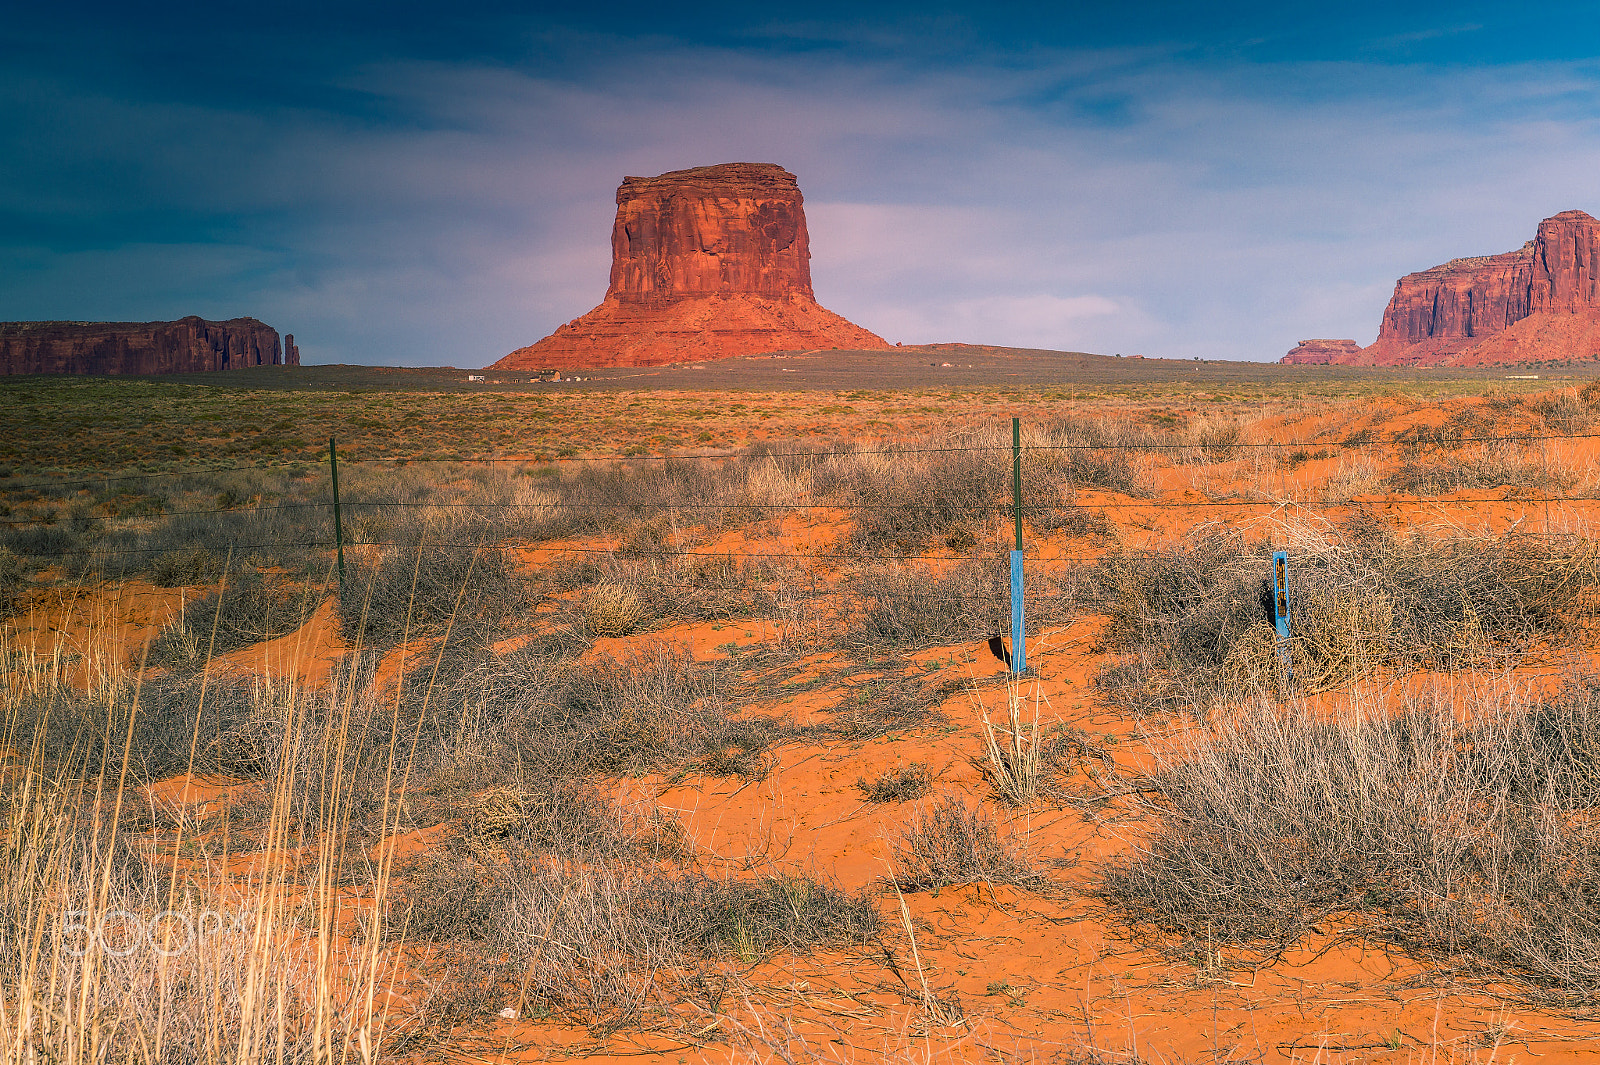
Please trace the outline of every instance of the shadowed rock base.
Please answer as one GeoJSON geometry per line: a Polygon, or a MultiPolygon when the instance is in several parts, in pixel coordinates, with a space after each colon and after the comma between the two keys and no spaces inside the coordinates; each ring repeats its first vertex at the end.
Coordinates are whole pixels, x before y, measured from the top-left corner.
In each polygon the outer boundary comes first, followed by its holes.
{"type": "Polygon", "coordinates": [[[494,364],[496,370],[521,370],[645,366],[723,358],[780,350],[808,350],[820,348],[877,349],[889,346],[879,337],[809,300],[772,298],[742,294],[681,299],[657,305],[610,300],[536,344],[516,350],[494,364]]]}

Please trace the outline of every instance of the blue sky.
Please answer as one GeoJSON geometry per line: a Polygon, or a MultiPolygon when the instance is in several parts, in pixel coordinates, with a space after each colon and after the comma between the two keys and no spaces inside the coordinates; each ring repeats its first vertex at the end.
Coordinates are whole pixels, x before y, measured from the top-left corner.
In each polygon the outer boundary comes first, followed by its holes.
{"type": "Polygon", "coordinates": [[[1184,357],[1275,359],[1302,337],[1372,338],[1396,277],[1458,256],[1511,250],[1531,236],[1539,219],[1571,207],[1600,214],[1600,10],[1591,5],[1167,4],[948,7],[605,4],[570,10],[516,4],[33,4],[0,22],[0,319],[139,320],[252,315],[297,336],[307,361],[481,366],[593,307],[605,291],[614,190],[622,177],[735,160],[780,162],[798,175],[808,205],[815,289],[822,303],[895,342],[966,341],[1184,357]]]}

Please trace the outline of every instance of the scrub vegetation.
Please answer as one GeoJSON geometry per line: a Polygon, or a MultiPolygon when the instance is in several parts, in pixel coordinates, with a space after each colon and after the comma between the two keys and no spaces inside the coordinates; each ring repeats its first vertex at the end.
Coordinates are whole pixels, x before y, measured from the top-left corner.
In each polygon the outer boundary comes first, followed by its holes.
{"type": "MultiPolygon", "coordinates": [[[[925,433],[756,441],[719,426],[702,455],[561,455],[553,443],[638,416],[619,448],[677,446],[701,421],[676,395],[645,412],[638,394],[606,393],[587,422],[544,396],[454,393],[423,432],[407,393],[275,394],[253,423],[267,468],[65,476],[67,442],[45,431],[0,475],[1,708],[0,1041],[48,1060],[310,1062],[432,1055],[531,1025],[559,1026],[595,1053],[626,1037],[804,1060],[808,1038],[768,1023],[775,1008],[886,1018],[921,1033],[968,1024],[982,996],[1020,1011],[1028,991],[999,978],[979,997],[942,930],[966,905],[1043,935],[1095,916],[1139,948],[1262,968],[1298,949],[1376,944],[1474,986],[1510,980],[1524,1001],[1577,1010],[1600,990],[1593,828],[1600,683],[1570,664],[1591,648],[1600,555],[1581,511],[1541,519],[1534,500],[1593,492],[1580,446],[1533,438],[1588,429],[1598,400],[1586,390],[1458,403],[1423,431],[1295,397],[1263,411],[1148,396],[1106,407],[1062,403],[1025,426],[1017,514],[1009,426],[975,393],[925,433]],[[135,599],[148,638],[101,649],[71,642],[97,589],[135,599]],[[1030,680],[1007,676],[1011,551],[1019,515],[1027,561],[1030,680]],[[870,856],[842,873],[806,854],[827,827],[768,811],[826,810],[870,856]],[[353,456],[340,467],[342,567],[315,418],[336,407],[353,456]],[[1291,552],[1293,633],[1280,647],[1263,579],[1274,548],[1291,552]],[[830,965],[867,977],[829,999],[796,973],[830,965]],[[522,455],[490,464],[442,456],[467,438],[522,455]],[[763,840],[718,837],[758,797],[763,840]],[[1117,842],[1103,855],[1070,849],[1063,829],[1117,842]],[[1303,441],[1278,438],[1291,414],[1314,428],[1303,441]],[[312,638],[334,649],[313,669],[312,638]]],[[[173,462],[226,435],[217,404],[260,400],[225,390],[188,401],[156,384],[131,384],[167,405],[154,424],[193,430],[173,462]]],[[[865,392],[829,398],[875,416],[946,400],[865,392]]],[[[31,412],[87,400],[51,386],[31,412]]],[[[746,422],[779,402],[744,397],[746,422]]]]}

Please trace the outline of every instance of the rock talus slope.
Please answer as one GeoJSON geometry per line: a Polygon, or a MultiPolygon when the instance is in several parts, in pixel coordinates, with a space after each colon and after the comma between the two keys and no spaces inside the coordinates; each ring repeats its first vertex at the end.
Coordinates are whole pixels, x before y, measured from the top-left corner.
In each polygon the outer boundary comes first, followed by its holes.
{"type": "Polygon", "coordinates": [[[160,374],[234,369],[242,367],[299,363],[299,352],[290,335],[286,346],[281,346],[278,331],[250,317],[212,323],[192,315],[174,322],[127,323],[25,322],[0,323],[0,374],[160,374]]]}
{"type": "Polygon", "coordinates": [[[888,347],[883,339],[818,305],[811,287],[809,240],[800,189],[794,175],[774,164],[732,163],[672,172],[654,177],[626,177],[617,192],[609,288],[601,305],[533,345],[516,350],[492,365],[495,370],[644,366],[789,349],[888,347]]]}

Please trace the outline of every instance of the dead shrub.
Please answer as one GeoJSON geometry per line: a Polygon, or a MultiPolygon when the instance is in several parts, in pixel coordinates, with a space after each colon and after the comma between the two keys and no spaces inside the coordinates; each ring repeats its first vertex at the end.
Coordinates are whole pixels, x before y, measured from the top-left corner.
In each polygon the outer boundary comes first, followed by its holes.
{"type": "Polygon", "coordinates": [[[14,614],[23,601],[27,583],[27,577],[21,562],[10,551],[0,546],[0,619],[14,614]]]}
{"type": "Polygon", "coordinates": [[[219,556],[207,547],[197,545],[165,552],[156,556],[150,564],[150,579],[152,583],[162,587],[181,587],[213,583],[223,576],[227,556],[219,556]]]}
{"type": "Polygon", "coordinates": [[[382,548],[374,562],[350,564],[345,587],[337,605],[343,635],[349,643],[378,648],[392,647],[404,640],[440,635],[448,629],[456,642],[488,642],[515,619],[532,610],[534,590],[529,580],[517,572],[516,560],[505,549],[491,547],[433,546],[414,544],[382,548]]]}
{"type": "MultiPolygon", "coordinates": [[[[936,547],[965,552],[993,542],[996,520],[1010,515],[1013,504],[1013,463],[1009,433],[961,432],[927,440],[915,449],[862,452],[836,459],[820,487],[839,486],[846,502],[858,508],[850,543],[863,552],[894,550],[910,554],[936,547]]],[[[1042,428],[1030,427],[1023,440],[1022,477],[1023,518],[1035,532],[1065,533],[1070,536],[1104,535],[1110,528],[1102,513],[1078,506],[1076,491],[1087,487],[1141,495],[1147,488],[1129,452],[1099,423],[1061,421],[1042,428]]]]}
{"type": "Polygon", "coordinates": [[[1494,982],[1510,975],[1529,987],[1588,1002],[1600,988],[1600,859],[1589,814],[1600,800],[1600,749],[1593,738],[1600,723],[1600,684],[1590,678],[1536,703],[1505,689],[1471,708],[1464,721],[1450,706],[1415,700],[1395,714],[1372,707],[1328,721],[1304,708],[1258,702],[1215,718],[1167,757],[1139,801],[1160,827],[1151,838],[1105,869],[1098,892],[1134,922],[1206,944],[1226,943],[1273,957],[1317,928],[1342,937],[1398,946],[1449,969],[1472,968],[1494,982]]]}
{"type": "Polygon", "coordinates": [[[464,999],[482,1014],[505,1002],[521,1014],[535,1007],[605,1032],[640,1021],[647,1014],[663,1014],[704,995],[719,963],[747,965],[773,953],[862,945],[878,936],[877,913],[866,895],[851,896],[816,880],[792,876],[739,880],[626,865],[582,865],[551,858],[483,863],[468,862],[432,869],[407,886],[390,924],[447,944],[482,943],[461,970],[471,978],[464,989],[446,988],[444,998],[455,1005],[464,999]],[[486,983],[498,994],[482,993],[486,983]]]}
{"type": "Polygon", "coordinates": [[[1044,880],[1015,836],[1003,837],[994,818],[978,806],[969,808],[961,798],[948,794],[930,807],[922,809],[912,820],[903,835],[891,843],[894,882],[904,891],[938,890],[944,886],[981,882],[1039,888],[1044,880]]]}
{"type": "MultiPolygon", "coordinates": [[[[1538,640],[1567,634],[1588,623],[1592,613],[1591,592],[1600,577],[1600,557],[1592,542],[1576,536],[1435,539],[1419,533],[1403,537],[1382,527],[1357,524],[1319,545],[1291,553],[1291,658],[1297,692],[1322,690],[1379,666],[1399,669],[1456,668],[1520,653],[1538,640]]],[[[1096,682],[1139,711],[1179,710],[1195,703],[1207,705],[1253,691],[1277,691],[1281,681],[1267,580],[1271,562],[1266,548],[1247,545],[1237,534],[1207,534],[1162,552],[1108,554],[1087,574],[1091,597],[1109,617],[1108,644],[1127,656],[1101,673],[1096,682]]]]}
{"type": "Polygon", "coordinates": [[[204,664],[208,653],[224,654],[238,648],[287,635],[303,625],[317,602],[314,589],[283,575],[242,568],[231,573],[218,591],[184,604],[181,616],[150,644],[149,662],[175,669],[194,669],[204,664]]]}
{"type": "Polygon", "coordinates": [[[925,763],[913,762],[880,775],[870,783],[863,777],[858,779],[856,786],[866,801],[876,803],[904,802],[925,796],[932,788],[933,774],[925,763]]]}
{"type": "Polygon", "coordinates": [[[1589,427],[1594,421],[1594,415],[1590,406],[1576,389],[1560,389],[1530,399],[1527,406],[1536,415],[1546,428],[1557,433],[1578,433],[1589,427]]]}
{"type": "Polygon", "coordinates": [[[857,508],[851,543],[860,550],[917,553],[931,547],[975,543],[1008,494],[1010,461],[1003,461],[998,450],[956,450],[936,455],[880,453],[859,457],[848,473],[848,502],[857,508]]]}
{"type": "Polygon", "coordinates": [[[1396,493],[1419,497],[1444,495],[1469,490],[1490,490],[1507,488],[1525,492],[1555,493],[1570,489],[1577,481],[1576,472],[1540,457],[1529,456],[1510,444],[1495,444],[1464,456],[1407,459],[1382,481],[1383,486],[1396,493]]]}
{"type": "Polygon", "coordinates": [[[761,776],[767,769],[767,748],[797,732],[787,721],[760,715],[736,714],[731,699],[732,675],[726,665],[696,661],[687,649],[658,643],[618,657],[599,655],[577,665],[559,638],[552,647],[536,639],[503,654],[481,649],[462,655],[433,683],[431,659],[418,667],[409,683],[404,720],[424,729],[420,750],[444,764],[461,765],[480,788],[504,782],[493,774],[496,763],[520,766],[523,772],[556,778],[698,769],[707,773],[761,776]]]}
{"type": "Polygon", "coordinates": [[[1008,627],[1008,573],[1002,560],[982,561],[974,559],[954,566],[939,576],[926,567],[890,567],[863,575],[858,612],[844,634],[848,645],[866,649],[895,649],[981,640],[1008,627]]]}
{"type": "Polygon", "coordinates": [[[824,730],[829,734],[849,740],[875,739],[912,728],[924,727],[936,719],[934,710],[943,700],[960,688],[959,682],[949,681],[934,683],[916,676],[889,672],[874,674],[848,685],[839,701],[829,709],[830,719],[824,730]]]}

